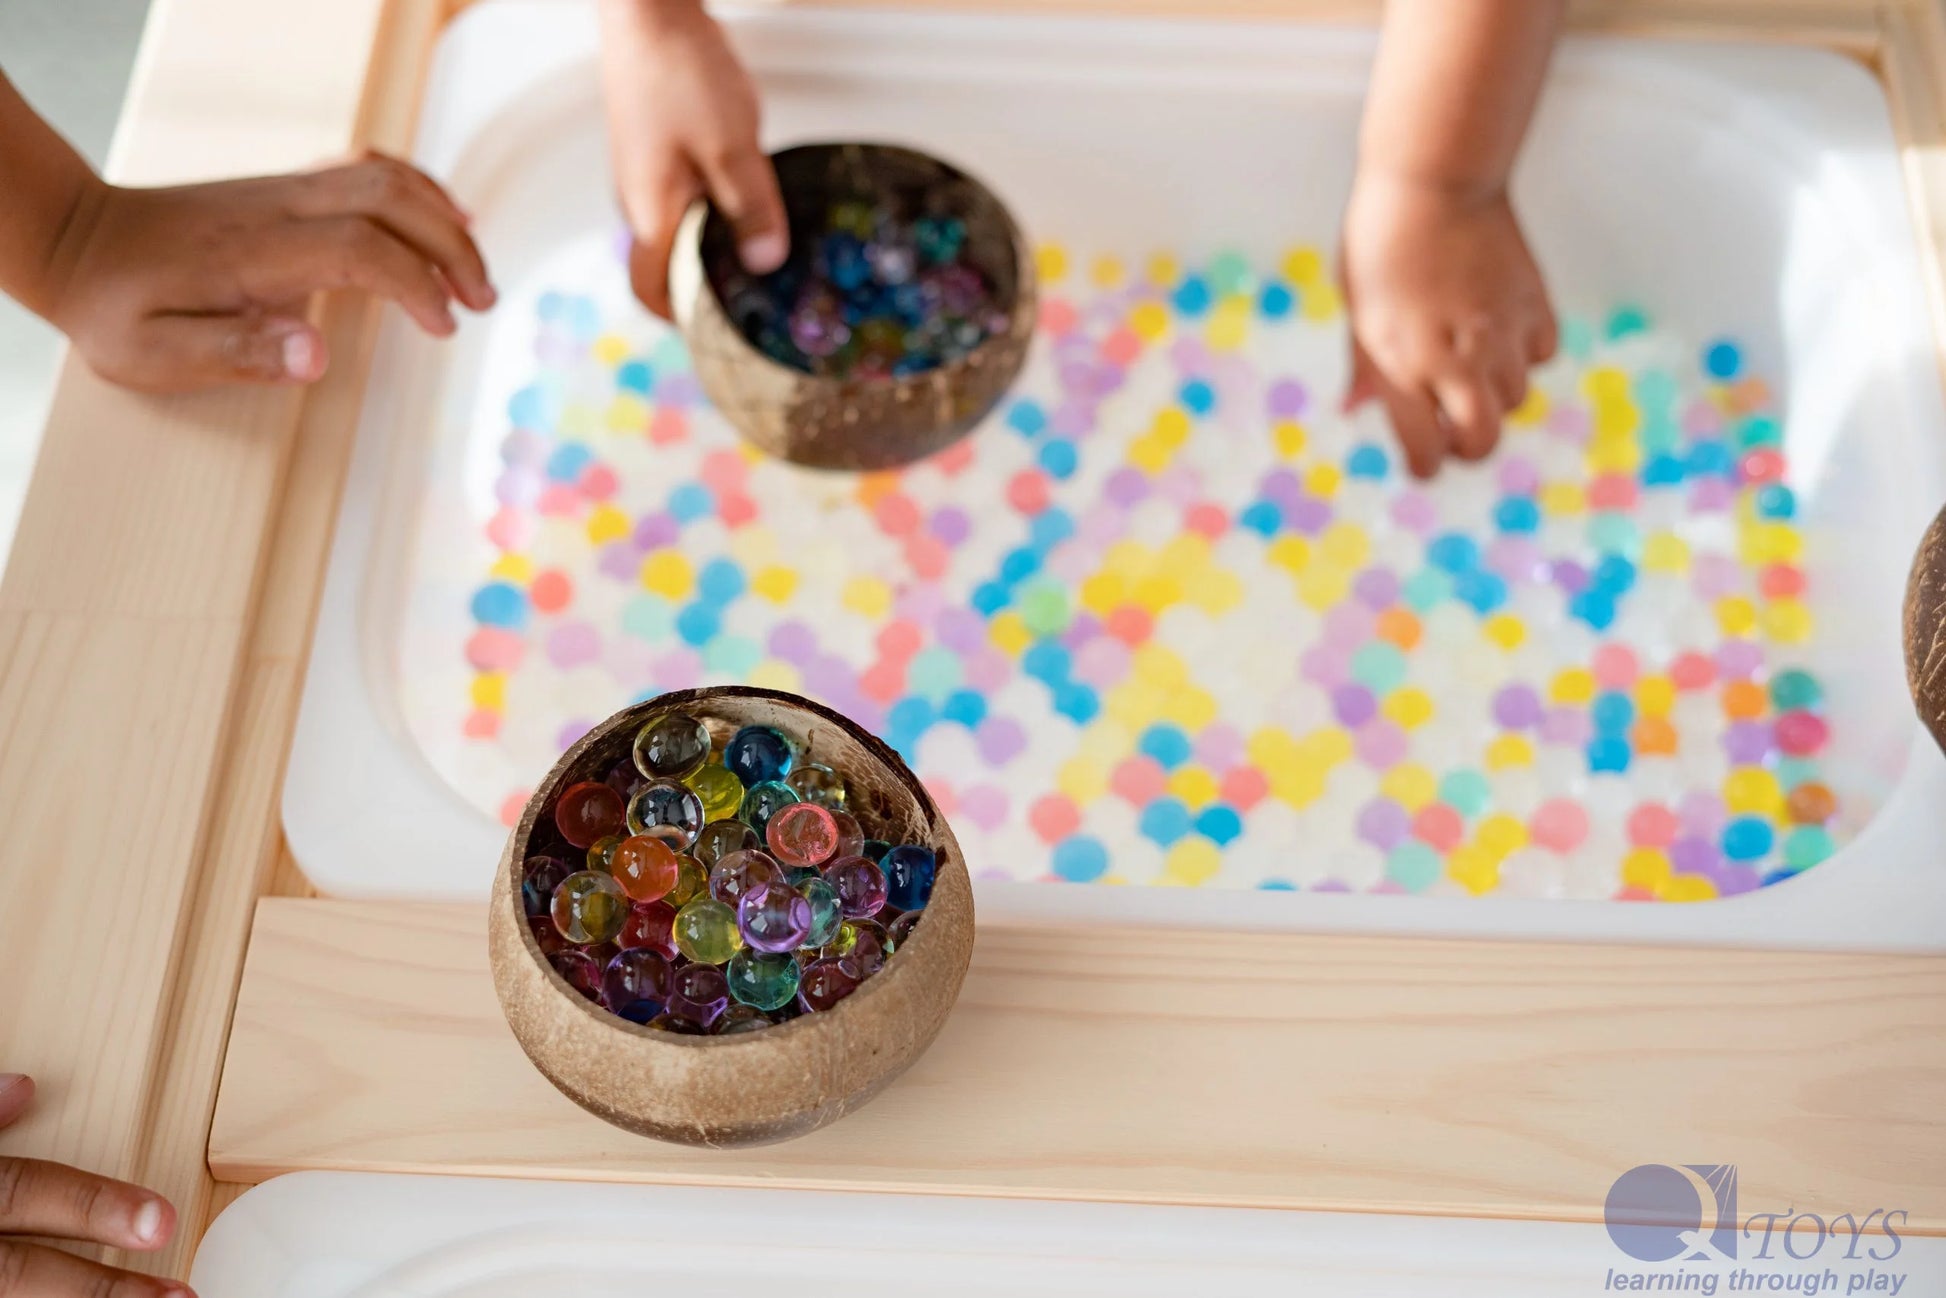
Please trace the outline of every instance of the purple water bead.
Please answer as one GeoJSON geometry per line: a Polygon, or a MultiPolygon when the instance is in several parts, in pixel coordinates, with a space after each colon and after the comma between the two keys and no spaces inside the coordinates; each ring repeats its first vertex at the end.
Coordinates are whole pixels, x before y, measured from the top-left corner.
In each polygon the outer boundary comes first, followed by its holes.
{"type": "Polygon", "coordinates": [[[709,890],[712,897],[733,907],[739,906],[742,898],[759,886],[782,882],[784,877],[782,869],[773,858],[761,850],[747,849],[725,854],[710,871],[709,890]]]}
{"type": "Polygon", "coordinates": [[[581,948],[567,948],[551,954],[548,958],[551,965],[576,991],[589,1000],[600,1002],[604,973],[601,964],[581,948]]]}
{"type": "Polygon", "coordinates": [[[797,889],[781,882],[756,884],[744,892],[738,904],[738,927],[749,946],[764,953],[781,953],[793,951],[803,944],[810,932],[812,917],[810,904],[797,889]]]}
{"type": "Polygon", "coordinates": [[[1763,651],[1754,641],[1733,639],[1723,642],[1713,656],[1719,676],[1726,680],[1742,680],[1751,678],[1762,668],[1764,661],[1763,651]]]}
{"type": "Polygon", "coordinates": [[[1396,602],[1399,594],[1400,584],[1396,575],[1387,567],[1375,565],[1363,570],[1354,581],[1353,594],[1360,603],[1375,611],[1384,610],[1396,602]]]}
{"type": "Polygon", "coordinates": [[[1333,511],[1329,504],[1315,496],[1303,495],[1288,512],[1288,521],[1293,529],[1307,535],[1317,535],[1332,521],[1333,511]]]}
{"type": "Polygon", "coordinates": [[[1358,730],[1355,737],[1356,751],[1361,761],[1374,770],[1386,770],[1403,760],[1408,749],[1408,741],[1402,728],[1387,719],[1372,719],[1358,730]]]}
{"type": "Polygon", "coordinates": [[[822,358],[834,355],[850,340],[851,331],[840,316],[834,300],[816,298],[807,300],[792,311],[789,320],[789,332],[792,342],[808,356],[822,358]]]}
{"type": "Polygon", "coordinates": [[[668,1014],[706,1030],[727,1008],[730,999],[727,980],[722,970],[716,966],[691,964],[675,970],[672,975],[666,1009],[668,1014]]]}
{"type": "Polygon", "coordinates": [[[1546,711],[1541,719],[1539,731],[1541,739],[1547,743],[1580,747],[1586,745],[1592,733],[1592,726],[1586,712],[1570,707],[1557,707],[1546,711]]]}
{"type": "Polygon", "coordinates": [[[1431,497],[1426,493],[1414,488],[1409,488],[1400,492],[1393,501],[1390,510],[1391,519],[1398,527],[1416,534],[1425,534],[1438,524],[1438,510],[1431,497]]]}
{"type": "Polygon", "coordinates": [[[861,982],[881,971],[894,946],[884,926],[872,920],[850,921],[853,932],[853,941],[849,949],[839,959],[840,967],[861,982]]]}
{"type": "Polygon", "coordinates": [[[1357,816],[1356,827],[1360,838],[1383,851],[1388,851],[1405,839],[1410,827],[1410,819],[1404,808],[1390,798],[1381,797],[1366,803],[1357,816]]]}
{"type": "Polygon", "coordinates": [[[1107,499],[1120,507],[1127,508],[1143,500],[1149,494],[1149,479],[1141,470],[1125,465],[1111,473],[1104,484],[1104,493],[1107,499]]]}
{"type": "Polygon", "coordinates": [[[668,959],[660,952],[645,946],[620,951],[608,964],[602,983],[602,1003],[613,1013],[632,1022],[646,1023],[664,1011],[669,996],[673,971],[668,959]]]}
{"type": "Polygon", "coordinates": [[[674,517],[665,513],[657,513],[643,516],[632,531],[632,539],[638,548],[645,551],[671,545],[680,538],[681,526],[674,517]]]}
{"type": "Polygon", "coordinates": [[[1308,403],[1308,394],[1303,384],[1295,379],[1285,378],[1272,383],[1267,394],[1267,409],[1273,418],[1296,418],[1302,414],[1308,403]]]}
{"type": "Polygon", "coordinates": [[[1670,864],[1677,873],[1703,875],[1712,874],[1722,863],[1721,854],[1713,841],[1695,837],[1687,837],[1674,840],[1669,849],[1670,864]]]}
{"type": "Polygon", "coordinates": [[[1678,815],[1686,832],[1709,841],[1712,846],[1725,824],[1727,814],[1722,799],[1716,794],[1704,789],[1693,789],[1683,795],[1677,807],[1678,815]]]}
{"type": "Polygon", "coordinates": [[[1722,745],[1725,755],[1733,764],[1741,766],[1754,766],[1762,764],[1771,751],[1773,740],[1772,727],[1764,723],[1744,720],[1732,723],[1725,730],[1722,737],[1722,745]]]}
{"type": "Polygon", "coordinates": [[[853,856],[835,862],[824,869],[824,876],[837,892],[845,916],[849,919],[864,919],[872,917],[884,906],[887,895],[887,882],[879,866],[864,856],[853,856]]]}
{"type": "Polygon", "coordinates": [[[1575,595],[1587,590],[1592,579],[1589,570],[1576,560],[1563,558],[1553,561],[1549,575],[1551,582],[1567,595],[1575,595]]]}
{"type": "Polygon", "coordinates": [[[1492,708],[1494,720],[1502,728],[1508,730],[1525,730],[1539,725],[1543,718],[1543,704],[1537,692],[1528,684],[1516,682],[1503,687],[1493,697],[1492,708]]]}
{"type": "Polygon", "coordinates": [[[1372,718],[1377,713],[1377,701],[1371,690],[1359,683],[1348,683],[1339,686],[1332,691],[1333,712],[1339,722],[1348,728],[1357,728],[1372,718]]]}
{"type": "Polygon", "coordinates": [[[1518,455],[1507,455],[1501,460],[1496,476],[1501,491],[1508,495],[1528,495],[1537,491],[1540,484],[1540,472],[1531,459],[1518,455]]]}

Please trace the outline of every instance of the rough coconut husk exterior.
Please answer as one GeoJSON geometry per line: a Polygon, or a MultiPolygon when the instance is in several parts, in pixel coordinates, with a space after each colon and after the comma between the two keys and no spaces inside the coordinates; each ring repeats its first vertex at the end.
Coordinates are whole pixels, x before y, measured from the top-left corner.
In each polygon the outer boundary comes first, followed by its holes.
{"type": "Polygon", "coordinates": [[[811,467],[859,471],[894,468],[938,452],[972,430],[1011,386],[1025,359],[1038,314],[1031,252],[1010,213],[984,185],[945,162],[908,149],[874,144],[816,144],[784,150],[773,158],[794,226],[826,208],[828,196],[875,188],[902,193],[923,190],[967,222],[967,257],[993,284],[996,303],[1009,315],[1009,326],[957,361],[914,376],[837,379],[813,375],[776,363],[751,344],[728,316],[706,270],[728,252],[732,233],[721,215],[702,201],[692,206],[679,226],[670,267],[671,300],[701,386],[711,401],[749,442],[769,454],[811,467]]]}
{"type": "Polygon", "coordinates": [[[1903,612],[1903,639],[1908,682],[1918,715],[1941,746],[1946,751],[1946,509],[1942,509],[1922,538],[1909,573],[1903,612]]]}
{"type": "Polygon", "coordinates": [[[803,1135],[856,1109],[909,1067],[937,1035],[955,1001],[970,959],[975,924],[968,872],[958,844],[937,807],[897,754],[848,720],[806,699],[765,689],[718,687],[672,693],[617,713],[567,750],[535,792],[508,842],[491,896],[488,933],[492,973],[507,1021],[530,1060],[562,1093],[605,1121],[643,1135],[684,1144],[723,1147],[768,1143],[803,1135]],[[685,1036],[647,1028],[617,1018],[580,997],[547,963],[529,929],[520,898],[520,873],[541,816],[567,784],[601,775],[630,754],[635,733],[651,714],[673,707],[708,719],[718,744],[741,724],[771,725],[803,741],[806,759],[830,765],[847,776],[848,808],[874,836],[929,845],[938,855],[937,883],[922,920],[879,973],[832,1009],[755,1032],[721,1037],[685,1036]]]}

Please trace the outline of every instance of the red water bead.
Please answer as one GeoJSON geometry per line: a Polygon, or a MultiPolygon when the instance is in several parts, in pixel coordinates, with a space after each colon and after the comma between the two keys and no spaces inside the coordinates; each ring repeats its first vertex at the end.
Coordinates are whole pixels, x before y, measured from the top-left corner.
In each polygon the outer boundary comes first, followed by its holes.
{"type": "Polygon", "coordinates": [[[548,569],[536,575],[529,588],[529,597],[535,609],[543,613],[556,613],[565,608],[572,599],[573,589],[572,583],[566,574],[557,569],[548,569]]]}
{"type": "Polygon", "coordinates": [[[876,521],[883,532],[894,536],[904,536],[917,529],[921,521],[920,511],[910,497],[894,490],[881,496],[875,504],[873,511],[876,521]]]}
{"type": "Polygon", "coordinates": [[[1127,327],[1119,327],[1108,334],[1101,343],[1100,352],[1103,359],[1117,366],[1128,367],[1141,355],[1143,344],[1139,336],[1127,327]]]}
{"type": "Polygon", "coordinates": [[[914,655],[921,646],[923,636],[918,626],[910,620],[896,619],[882,627],[875,638],[876,647],[885,658],[902,661],[914,655]]]}
{"type": "Polygon", "coordinates": [[[957,441],[932,457],[926,463],[945,476],[952,477],[965,470],[973,461],[973,441],[969,438],[957,441]]]}
{"type": "Polygon", "coordinates": [[[651,441],[659,446],[683,440],[688,434],[688,420],[680,409],[666,405],[657,408],[648,425],[648,435],[651,441]]]}
{"type": "Polygon", "coordinates": [[[462,730],[465,737],[471,739],[491,739],[497,736],[502,721],[498,713],[484,709],[472,709],[464,720],[462,730]]]}
{"type": "Polygon", "coordinates": [[[568,787],[560,796],[554,811],[555,823],[564,839],[574,847],[585,850],[600,839],[622,831],[624,824],[624,803],[620,795],[603,782],[584,781],[568,787]]]}
{"type": "Polygon", "coordinates": [[[889,704],[903,695],[906,672],[906,661],[882,659],[860,675],[859,683],[862,691],[870,698],[880,703],[889,704]]]}
{"type": "Polygon", "coordinates": [[[1529,823],[1529,834],[1535,843],[1560,853],[1570,852],[1585,839],[1589,828],[1587,812],[1579,803],[1567,798],[1555,798],[1542,803],[1535,811],[1529,823]]]}
{"type": "Polygon", "coordinates": [[[1037,515],[1048,507],[1050,499],[1050,485],[1047,475],[1039,469],[1022,469],[1007,483],[1006,494],[1009,504],[1020,513],[1026,515],[1037,515]]]}
{"type": "Polygon", "coordinates": [[[1773,447],[1758,447],[1748,452],[1739,463],[1739,476],[1745,484],[1771,483],[1782,479],[1785,467],[1783,454],[1773,447]]]}
{"type": "Polygon", "coordinates": [[[1143,807],[1163,794],[1167,783],[1167,774],[1155,758],[1141,754],[1126,759],[1117,766],[1111,775],[1110,787],[1133,806],[1143,807]]]}
{"type": "Polygon", "coordinates": [[[839,843],[839,831],[830,811],[814,803],[798,802],[784,807],[771,816],[766,827],[766,840],[772,855],[783,865],[793,867],[815,867],[831,859],[839,843]]]}
{"type": "Polygon", "coordinates": [[[722,492],[717,497],[717,516],[726,527],[734,529],[755,519],[757,515],[757,508],[753,498],[741,492],[722,492]]]}
{"type": "Polygon", "coordinates": [[[572,486],[562,483],[552,483],[543,489],[536,505],[537,512],[550,517],[571,517],[579,512],[583,503],[581,496],[572,486]]]}
{"type": "Polygon", "coordinates": [[[1801,596],[1805,590],[1806,582],[1802,570],[1790,564],[1776,563],[1765,567],[1759,572],[1758,585],[1760,593],[1767,599],[1786,599],[1801,596]]]}
{"type": "Polygon", "coordinates": [[[1604,474],[1596,477],[1591,481],[1587,490],[1587,500],[1590,507],[1599,510],[1623,511],[1631,509],[1637,504],[1638,492],[1636,481],[1631,477],[1618,474],[1604,474]]]}
{"type": "Polygon", "coordinates": [[[948,547],[936,537],[925,534],[916,534],[907,538],[904,547],[906,561],[916,576],[928,580],[936,580],[944,576],[950,559],[948,547]]]}
{"type": "Polygon", "coordinates": [[[714,492],[721,493],[732,491],[741,486],[747,472],[748,463],[740,452],[733,450],[716,450],[705,456],[700,469],[700,480],[714,492]]]}
{"type": "Polygon", "coordinates": [[[467,662],[478,671],[510,671],[516,668],[524,657],[526,643],[520,633],[497,627],[482,627],[473,633],[467,641],[464,651],[467,662]]]}
{"type": "Polygon", "coordinates": [[[677,910],[665,901],[634,905],[616,938],[619,947],[624,950],[642,948],[652,949],[671,959],[677,958],[678,950],[674,943],[672,929],[677,910]]]}
{"type": "Polygon", "coordinates": [[[1191,506],[1185,513],[1184,526],[1190,532],[1199,534],[1211,539],[1220,538],[1229,525],[1227,514],[1220,506],[1206,502],[1191,506]]]}
{"type": "Polygon", "coordinates": [[[826,1012],[857,989],[858,980],[842,968],[839,960],[828,958],[814,961],[805,967],[801,976],[797,1001],[803,1009],[812,1012],[826,1012]]]}
{"type": "Polygon", "coordinates": [[[1050,845],[1060,842],[1075,832],[1080,826],[1080,815],[1073,802],[1062,794],[1048,794],[1037,800],[1030,809],[1028,815],[1029,824],[1035,834],[1044,842],[1050,845]]]}
{"type": "Polygon", "coordinates": [[[1071,331],[1078,319],[1076,309],[1064,298],[1049,298],[1042,302],[1039,314],[1039,327],[1046,334],[1057,337],[1071,331]]]}
{"type": "Polygon", "coordinates": [[[1246,813],[1261,801],[1268,794],[1268,782],[1263,773],[1255,767],[1246,765],[1233,768],[1222,777],[1219,787],[1219,794],[1223,802],[1238,811],[1246,813]]]}
{"type": "Polygon", "coordinates": [[[500,803],[499,820],[504,827],[511,828],[517,825],[524,814],[527,803],[531,797],[531,791],[522,789],[511,793],[500,803]]]}
{"type": "Polygon", "coordinates": [[[610,872],[632,901],[642,903],[658,902],[676,886],[679,870],[678,854],[669,844],[656,838],[638,835],[626,839],[615,847],[610,860],[610,872]]]}
{"type": "Polygon", "coordinates": [[[1792,756],[1809,756],[1821,750],[1829,739],[1828,725],[1821,717],[1809,712],[1799,710],[1783,713],[1775,722],[1774,731],[1777,744],[1782,751],[1792,756]]]}
{"type": "Polygon", "coordinates": [[[1636,885],[1629,885],[1621,888],[1613,896],[1613,900],[1628,902],[1646,902],[1655,900],[1655,894],[1649,889],[1636,885]]]}
{"type": "Polygon", "coordinates": [[[614,495],[619,485],[613,469],[606,465],[597,463],[587,467],[580,477],[579,487],[584,496],[593,501],[606,501],[614,495]]]}
{"type": "Polygon", "coordinates": [[[1635,652],[1625,645],[1610,643],[1596,649],[1591,662],[1593,675],[1602,687],[1609,690],[1626,690],[1634,684],[1639,672],[1639,662],[1635,652]]]}
{"type": "Polygon", "coordinates": [[[1150,615],[1138,606],[1124,605],[1113,610],[1105,621],[1108,633],[1132,647],[1145,642],[1151,634],[1153,625],[1150,615]]]}
{"type": "Polygon", "coordinates": [[[1459,844],[1464,834],[1464,824],[1458,812],[1452,807],[1440,802],[1431,802],[1421,808],[1412,820],[1412,832],[1415,837],[1440,852],[1448,852],[1459,844]]]}
{"type": "Polygon", "coordinates": [[[1638,805],[1630,814],[1626,822],[1626,831],[1632,846],[1649,848],[1665,848],[1673,843],[1680,829],[1680,820],[1670,808],[1658,801],[1638,805]]]}
{"type": "Polygon", "coordinates": [[[1713,659],[1706,655],[1695,651],[1687,651],[1677,656],[1671,663],[1668,674],[1672,682],[1678,689],[1687,691],[1705,689],[1715,682],[1716,670],[1713,659]]]}

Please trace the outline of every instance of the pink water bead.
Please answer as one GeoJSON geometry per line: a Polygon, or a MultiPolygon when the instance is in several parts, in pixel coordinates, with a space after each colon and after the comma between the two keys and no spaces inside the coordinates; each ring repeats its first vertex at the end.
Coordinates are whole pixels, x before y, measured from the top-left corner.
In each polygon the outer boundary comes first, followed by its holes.
{"type": "Polygon", "coordinates": [[[1576,801],[1566,798],[1554,798],[1544,802],[1535,810],[1529,824],[1529,835],[1536,844],[1564,854],[1572,851],[1585,840],[1589,829],[1589,820],[1586,810],[1576,801]]]}

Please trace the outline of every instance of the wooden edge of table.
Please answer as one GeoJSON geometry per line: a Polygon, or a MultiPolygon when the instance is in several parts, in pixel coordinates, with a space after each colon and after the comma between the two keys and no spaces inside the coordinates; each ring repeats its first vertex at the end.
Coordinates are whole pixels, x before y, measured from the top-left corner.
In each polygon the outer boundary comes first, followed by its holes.
{"type": "MultiPolygon", "coordinates": [[[[305,890],[280,842],[276,798],[377,313],[360,304],[332,302],[322,318],[337,357],[330,377],[306,394],[268,389],[159,401],[118,392],[66,361],[0,599],[0,813],[11,827],[11,859],[34,866],[0,871],[0,980],[31,991],[0,1002],[0,1065],[36,1072],[43,1089],[36,1112],[6,1135],[6,1150],[54,1157],[158,1185],[183,1208],[177,1241],[131,1265],[180,1276],[208,1219],[240,1190],[210,1178],[203,1143],[225,1177],[266,1175],[300,1144],[265,1139],[249,1122],[265,1036],[243,1016],[222,1109],[214,1098],[240,978],[245,1008],[264,999],[243,967],[251,908],[259,894],[305,890]],[[102,850],[97,777],[113,768],[117,812],[142,830],[102,850]]],[[[354,145],[404,146],[436,32],[465,0],[307,0],[265,7],[244,0],[158,0],[115,148],[116,176],[138,184],[300,166],[354,145]]],[[[1585,30],[1802,42],[1844,50],[1882,69],[1901,125],[1936,295],[1946,228],[1940,6],[1935,0],[1577,0],[1570,21],[1585,30]]],[[[1914,1004],[1933,966],[1863,957],[1768,956],[1763,966],[1811,992],[1812,970],[1847,970],[1867,1020],[1891,1035],[1865,1043],[1883,1068],[1858,1082],[1891,1107],[1863,1131],[1836,1134],[1855,1097],[1826,1089],[1802,1093],[1797,1158],[1843,1163],[1842,1142],[1875,1169],[1902,1168],[1906,1144],[1936,1153],[1937,1024],[1914,1004]]],[[[1416,1096],[1432,1116],[1432,1146],[1407,1148],[1389,1114],[1359,1151],[1316,1123],[1302,1166],[1331,1171],[1316,1190],[1270,1177],[1247,1192],[1265,1202],[1377,1202],[1371,1184],[1390,1185],[1394,1210],[1448,1210],[1410,1194],[1424,1166],[1448,1169],[1433,1192],[1512,1215],[1590,1201],[1593,1158],[1575,1175],[1575,1139],[1521,1161],[1519,1179],[1479,1170],[1476,1196],[1440,1143],[1489,1122],[1463,1114],[1465,1094],[1416,1096]],[[1390,1147],[1394,1163],[1362,1174],[1359,1160],[1390,1147]]],[[[1276,956],[1328,983],[1340,972],[1325,951],[1422,970],[1431,950],[1544,980],[1589,963],[1535,947],[1283,939],[1276,956]]],[[[980,993],[948,1035],[956,1050],[985,1023],[1016,1022],[1057,1046],[1063,1035],[1007,968],[1063,967],[1029,932],[984,934],[980,993]]],[[[1378,0],[973,0],[960,8],[1370,21],[1378,0]]],[[[545,1120],[578,1131],[590,1161],[522,1153],[502,1170],[710,1180],[711,1170],[594,1153],[599,1137],[530,1073],[521,1075],[545,1120]]],[[[355,905],[266,901],[256,950],[273,972],[293,915],[357,917],[355,905]]],[[[1109,1198],[1125,1148],[1103,1146],[1108,1171],[1041,1166],[1019,1172],[1020,1194],[1062,1180],[1109,1198]]],[[[1681,968],[1755,956],[1612,956],[1652,981],[1681,968]]],[[[390,1157],[359,1153],[347,1165],[473,1170],[402,1143],[390,1157]]],[[[942,1057],[937,1049],[909,1082],[852,1123],[889,1121],[942,1057]]],[[[1450,1042],[1449,1078],[1506,1077],[1461,1042],[1450,1042]]],[[[1422,1019],[1375,974],[1364,991],[1396,1009],[1390,1030],[1412,1031],[1422,1019]]],[[[1813,997],[1805,1014],[1828,1043],[1843,1035],[1830,1001],[1813,997]]],[[[451,944],[464,929],[456,909],[429,907],[424,921],[451,944]]],[[[480,1049],[496,1048],[475,979],[468,1021],[480,1049]]],[[[1750,984],[1760,1021],[1795,1021],[1750,984]]],[[[1209,1170],[1185,1149],[1180,1193],[1209,1170]]],[[[366,957],[348,936],[331,956],[355,969],[366,957]]],[[[1921,1182],[1928,1222],[1941,1219],[1936,1182],[1921,1182]]],[[[1722,1131],[1741,1132],[1752,1109],[1732,1105],[1722,1131]]],[[[1583,1030],[1543,1014],[1535,1022],[1581,1041],[1583,1030]]],[[[868,1183],[870,1161],[853,1158],[849,1182],[868,1183]]],[[[1656,1059],[1656,1023],[1634,1019],[1656,1059]]],[[[451,975],[472,958],[454,949],[441,966],[451,975]]],[[[1645,1152],[1644,1159],[1709,1155],[1686,1149],[1645,1152]]],[[[1665,1074],[1673,1086],[1694,1081],[1681,1064],[1665,1074]]],[[[1517,1057],[1553,1059],[1527,1039],[1517,1057]]],[[[886,1153],[880,1183],[907,1159],[886,1153]]],[[[1134,1137],[1110,1122],[1096,1136],[1134,1137]]]]}

